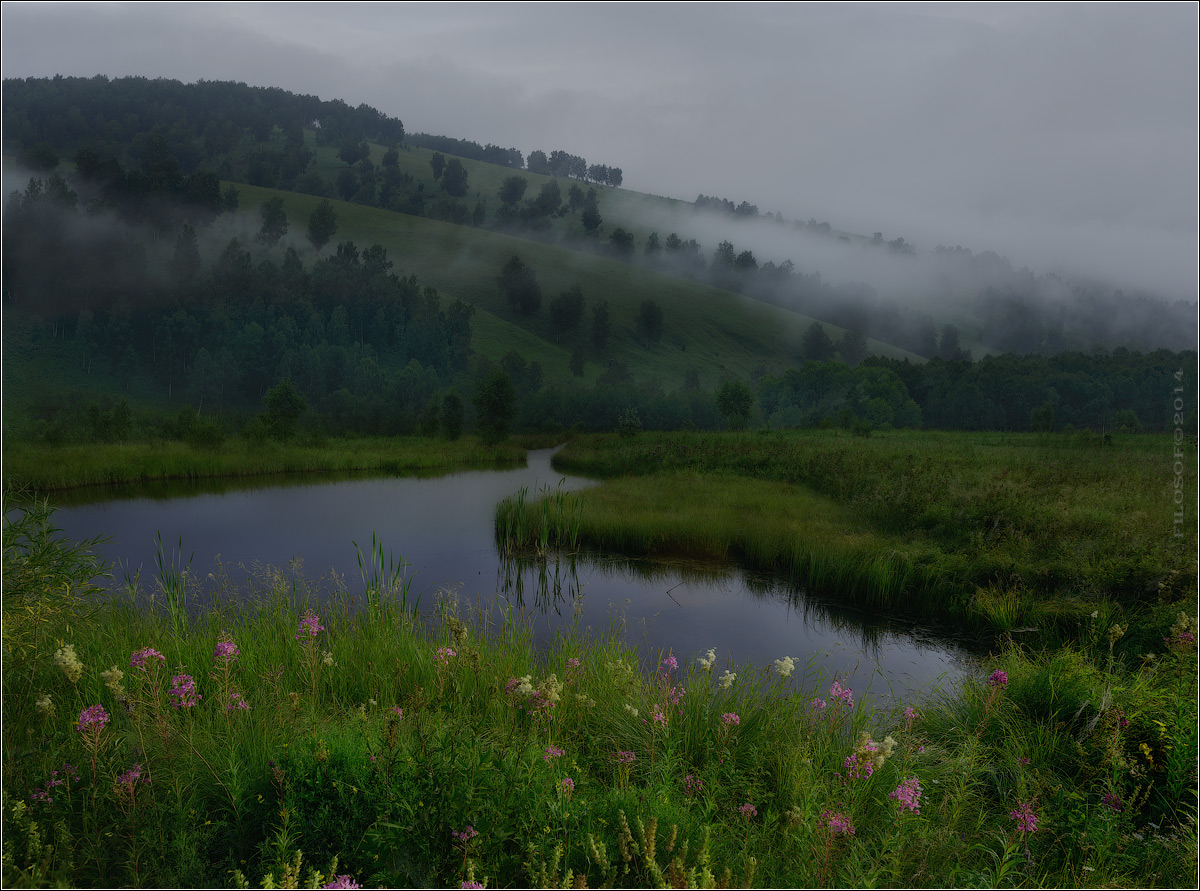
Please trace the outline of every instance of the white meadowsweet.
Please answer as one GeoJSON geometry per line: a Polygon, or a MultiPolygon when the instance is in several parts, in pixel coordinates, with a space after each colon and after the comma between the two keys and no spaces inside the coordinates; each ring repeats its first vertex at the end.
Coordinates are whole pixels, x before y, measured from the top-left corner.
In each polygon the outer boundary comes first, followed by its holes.
{"type": "Polygon", "coordinates": [[[35,701],[35,708],[41,714],[46,717],[52,717],[55,712],[55,706],[49,693],[35,701]]]}
{"type": "Polygon", "coordinates": [[[729,689],[736,679],[737,675],[733,671],[726,670],[722,676],[717,680],[722,689],[729,689]]]}
{"type": "Polygon", "coordinates": [[[697,661],[703,671],[712,672],[716,658],[715,648],[710,648],[707,652],[706,656],[698,658],[697,661]]]}
{"type": "Polygon", "coordinates": [[[124,676],[123,671],[114,666],[108,670],[103,672],[100,675],[106,686],[114,696],[119,698],[125,695],[125,690],[121,682],[124,676]]]}
{"type": "Polygon", "coordinates": [[[635,707],[628,703],[624,704],[624,709],[631,714],[635,718],[639,716],[639,710],[635,707]]]}
{"type": "Polygon", "coordinates": [[[336,665],[333,655],[330,651],[324,651],[322,661],[326,667],[335,667],[336,665]]]}
{"type": "Polygon", "coordinates": [[[774,660],[774,666],[780,677],[786,679],[795,671],[795,661],[793,657],[788,656],[780,659],[774,660]]]}
{"type": "Polygon", "coordinates": [[[70,683],[75,684],[81,678],[83,671],[83,666],[76,654],[73,644],[68,644],[56,651],[54,655],[54,661],[65,674],[70,683]]]}

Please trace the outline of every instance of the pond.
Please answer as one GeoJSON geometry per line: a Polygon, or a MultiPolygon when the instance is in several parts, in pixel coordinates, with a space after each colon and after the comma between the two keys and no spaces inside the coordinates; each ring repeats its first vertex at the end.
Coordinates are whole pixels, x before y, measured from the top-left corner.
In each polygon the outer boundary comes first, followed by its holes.
{"type": "Polygon", "coordinates": [[[75,493],[75,505],[61,500],[53,520],[71,539],[111,536],[100,552],[114,563],[117,582],[140,571],[142,589],[153,588],[160,540],[163,552],[199,579],[226,574],[237,584],[257,567],[301,568],[307,580],[341,578],[350,592],[362,592],[357,544],[369,561],[373,539],[410,565],[410,597],[420,595],[422,611],[435,602],[439,591],[451,591],[464,605],[483,602],[522,610],[540,647],[574,627],[602,634],[619,627],[649,666],[661,651],[673,651],[682,663],[715,648],[719,662],[762,667],[785,655],[820,670],[826,687],[835,675],[847,679],[857,693],[905,700],[954,683],[983,651],[979,642],[956,631],[901,617],[868,614],[773,577],[720,565],[633,560],[589,554],[551,556],[547,561],[503,559],[494,541],[493,514],[497,503],[525,486],[533,496],[543,487],[577,490],[595,483],[553,471],[551,450],[530,451],[526,468],[462,472],[426,478],[275,479],[236,484],[161,485],[97,493],[75,493]]]}

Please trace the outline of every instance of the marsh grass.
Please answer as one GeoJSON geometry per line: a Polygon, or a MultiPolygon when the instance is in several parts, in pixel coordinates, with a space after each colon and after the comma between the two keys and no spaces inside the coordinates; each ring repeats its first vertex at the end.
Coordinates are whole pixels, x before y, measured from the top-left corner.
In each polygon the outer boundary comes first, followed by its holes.
{"type": "MultiPolygon", "coordinates": [[[[447,597],[418,617],[392,589],[365,612],[346,589],[316,610],[313,584],[294,571],[265,570],[242,596],[227,596],[176,634],[168,614],[135,608],[135,597],[114,598],[88,617],[49,615],[41,648],[6,650],[4,680],[4,883],[205,887],[248,881],[297,882],[312,864],[370,885],[707,886],[742,883],[780,887],[951,886],[1003,883],[1025,886],[1188,885],[1196,868],[1195,809],[1195,643],[1180,644],[1196,620],[1155,612],[1156,634],[1175,640],[1146,667],[1109,617],[1097,615],[1082,647],[1041,656],[1009,646],[992,666],[999,673],[892,707],[871,706],[808,663],[785,679],[764,652],[759,664],[729,665],[719,654],[706,667],[689,654],[640,653],[625,646],[618,630],[590,636],[574,629],[539,653],[521,615],[447,597]],[[98,730],[75,729],[98,706],[109,718],[98,730]],[[912,811],[897,796],[905,783],[921,788],[912,811]],[[78,672],[51,652],[69,643],[78,672]]],[[[52,548],[34,575],[53,583],[76,570],[52,548]]],[[[6,540],[5,590],[23,545],[6,540]]]]}
{"type": "Polygon", "coordinates": [[[322,446],[297,443],[254,443],[234,438],[215,448],[199,448],[177,441],[148,441],[132,443],[52,446],[17,442],[4,444],[4,475],[6,487],[48,492],[77,487],[137,483],[158,480],[198,480],[262,476],[292,473],[438,473],[469,467],[513,466],[524,460],[526,448],[515,442],[486,446],[473,436],[451,441],[412,437],[399,440],[393,438],[329,439],[322,446]]]}

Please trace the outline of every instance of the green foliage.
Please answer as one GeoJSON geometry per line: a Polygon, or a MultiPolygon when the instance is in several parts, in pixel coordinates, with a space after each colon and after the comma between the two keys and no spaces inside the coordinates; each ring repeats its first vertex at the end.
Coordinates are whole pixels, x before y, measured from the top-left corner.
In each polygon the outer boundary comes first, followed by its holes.
{"type": "Polygon", "coordinates": [[[753,407],[753,394],[749,386],[744,381],[726,380],[719,389],[717,395],[717,407],[725,417],[730,428],[736,430],[744,429],[748,425],[753,407]]]}
{"type": "Polygon", "coordinates": [[[656,301],[649,299],[641,304],[637,318],[638,330],[647,343],[654,344],[660,342],[664,332],[663,311],[661,305],[656,301]]]}
{"type": "Polygon", "coordinates": [[[337,215],[329,201],[323,199],[311,213],[308,220],[307,237],[315,250],[320,251],[333,237],[337,230],[337,215]]]}
{"type": "Polygon", "coordinates": [[[464,403],[456,391],[452,389],[443,397],[441,409],[441,431],[444,438],[451,441],[459,439],[463,432],[464,416],[464,403]]]}
{"type": "Polygon", "coordinates": [[[264,400],[268,409],[263,417],[270,435],[277,440],[287,440],[294,434],[297,422],[307,409],[307,402],[289,379],[284,379],[267,393],[264,400]]]}
{"type": "Polygon", "coordinates": [[[476,412],[476,426],[482,440],[490,446],[502,441],[508,436],[516,410],[516,392],[508,375],[502,370],[496,370],[479,386],[472,402],[476,412]]]}
{"type": "Polygon", "coordinates": [[[262,224],[256,239],[268,247],[274,247],[288,231],[289,225],[282,197],[277,196],[264,203],[261,207],[261,214],[262,224]]]}
{"type": "Polygon", "coordinates": [[[466,169],[458,158],[453,158],[447,164],[441,178],[442,188],[449,194],[456,197],[461,197],[465,195],[468,189],[468,174],[466,169]]]}
{"type": "Polygon", "coordinates": [[[524,315],[535,313],[541,306],[542,298],[541,289],[533,270],[521,260],[519,256],[514,255],[505,263],[497,280],[502,295],[512,309],[524,315]]]}

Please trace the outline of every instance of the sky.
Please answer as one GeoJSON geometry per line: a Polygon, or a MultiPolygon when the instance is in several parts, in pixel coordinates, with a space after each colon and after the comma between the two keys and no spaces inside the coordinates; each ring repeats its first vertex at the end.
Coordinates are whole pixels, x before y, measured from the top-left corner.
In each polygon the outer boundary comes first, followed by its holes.
{"type": "Polygon", "coordinates": [[[940,244],[996,251],[1037,272],[1089,275],[1176,299],[1197,300],[1197,4],[717,3],[556,4],[461,3],[4,3],[1,66],[4,78],[109,75],[240,81],[372,106],[403,121],[407,129],[532,150],[563,150],[624,171],[624,187],[693,201],[699,193],[751,203],[789,219],[828,221],[838,230],[903,238],[925,252],[940,244]]]}

